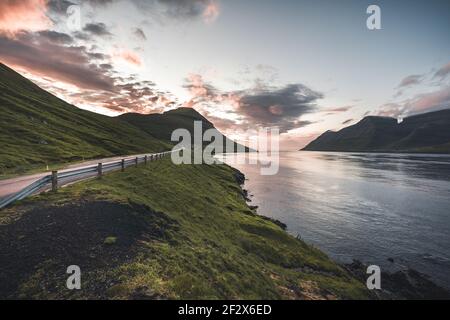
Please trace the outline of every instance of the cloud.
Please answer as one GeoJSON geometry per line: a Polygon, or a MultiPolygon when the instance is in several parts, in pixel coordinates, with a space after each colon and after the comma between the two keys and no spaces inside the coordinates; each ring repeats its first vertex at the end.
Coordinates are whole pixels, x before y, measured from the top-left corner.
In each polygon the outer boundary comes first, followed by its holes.
{"type": "MultiPolygon", "coordinates": [[[[112,35],[104,23],[87,23],[82,32],[67,34],[48,29],[27,31],[22,27],[13,34],[0,29],[0,61],[19,71],[45,89],[65,100],[90,110],[99,112],[98,108],[104,108],[114,113],[133,112],[159,112],[166,108],[170,107],[177,101],[170,94],[157,90],[154,83],[150,81],[140,81],[136,75],[120,77],[113,64],[116,57],[136,66],[142,65],[142,59],[134,52],[126,50],[121,50],[111,56],[102,52],[98,52],[99,48],[95,45],[77,45],[77,39],[82,39],[92,44],[92,36],[101,36],[112,35]]],[[[9,0],[0,2],[0,25],[21,11],[24,17],[28,17],[26,11],[36,9],[31,4],[44,3],[48,1],[22,1],[9,0]]],[[[49,1],[47,9],[53,14],[63,14],[73,2],[63,0],[61,1],[49,1]]],[[[93,5],[105,5],[115,2],[111,1],[88,1],[93,5]]],[[[38,7],[38,12],[43,12],[43,7],[38,7]]]]}
{"type": "Polygon", "coordinates": [[[216,20],[219,15],[219,7],[217,2],[215,1],[210,1],[204,9],[202,14],[203,18],[206,23],[210,23],[216,20]]]}
{"type": "Polygon", "coordinates": [[[185,80],[186,84],[185,83],[184,88],[188,89],[193,98],[198,101],[203,101],[202,99],[210,100],[214,100],[214,99],[218,94],[218,90],[210,84],[204,82],[202,76],[198,74],[189,74],[185,80]]]}
{"type": "Polygon", "coordinates": [[[147,40],[147,37],[143,30],[140,28],[135,28],[133,33],[138,39],[143,40],[147,40]]]}
{"type": "Polygon", "coordinates": [[[166,7],[168,13],[174,16],[179,17],[193,17],[201,15],[205,6],[211,1],[205,0],[157,0],[160,4],[166,7]]]}
{"type": "Polygon", "coordinates": [[[397,87],[399,89],[393,96],[395,99],[404,96],[404,89],[422,83],[430,88],[433,88],[433,91],[422,93],[398,102],[389,102],[379,107],[377,113],[378,115],[395,117],[402,116],[408,116],[420,113],[435,111],[443,109],[450,108],[450,87],[446,84],[444,80],[450,73],[450,62],[437,70],[431,70],[431,72],[426,75],[411,75],[404,78],[397,87]],[[437,85],[441,87],[438,90],[434,89],[437,85]],[[433,82],[434,78],[438,80],[433,82]]]}
{"type": "MultiPolygon", "coordinates": [[[[177,19],[197,19],[201,18],[206,23],[210,23],[216,20],[220,14],[220,10],[218,0],[130,0],[141,11],[143,11],[147,14],[154,14],[156,17],[159,16],[169,17],[177,19]]],[[[49,8],[53,13],[60,14],[64,14],[69,6],[80,2],[80,0],[74,0],[75,3],[67,0],[40,0],[43,1],[48,1],[49,8]]],[[[117,3],[121,0],[82,0],[84,3],[88,3],[93,7],[100,7],[117,3]]]]}
{"type": "Polygon", "coordinates": [[[35,31],[46,30],[52,26],[52,21],[46,16],[47,6],[47,0],[2,0],[0,3],[0,34],[13,37],[23,30],[30,31],[35,31]]]}
{"type": "Polygon", "coordinates": [[[76,104],[83,106],[87,105],[99,108],[103,108],[111,111],[116,114],[128,112],[147,113],[162,112],[164,109],[172,107],[177,100],[155,89],[153,84],[146,81],[137,81],[132,83],[117,83],[115,86],[115,91],[113,94],[106,92],[88,92],[72,93],[69,98],[76,104]]]}
{"type": "Polygon", "coordinates": [[[69,35],[65,33],[55,32],[57,31],[44,30],[46,31],[40,31],[39,34],[40,36],[45,38],[49,40],[49,41],[53,43],[64,44],[72,44],[73,42],[73,38],[69,35]]]}
{"type": "MultiPolygon", "coordinates": [[[[156,0],[162,8],[165,15],[180,19],[195,19],[201,17],[207,23],[211,23],[219,16],[220,12],[219,6],[217,0],[156,0]]],[[[132,0],[139,5],[148,4],[148,2],[144,0],[132,0]]]]}
{"type": "Polygon", "coordinates": [[[348,119],[344,121],[343,120],[342,125],[344,125],[348,124],[354,121],[354,119],[348,119]]]}
{"type": "Polygon", "coordinates": [[[100,36],[111,36],[112,34],[107,28],[105,24],[103,23],[89,23],[84,26],[83,31],[87,32],[93,35],[100,36]]]}
{"type": "Polygon", "coordinates": [[[122,50],[118,52],[113,55],[129,63],[130,64],[137,66],[141,66],[142,65],[142,61],[141,59],[135,52],[127,50],[122,50]]]}
{"type": "Polygon", "coordinates": [[[24,68],[34,74],[46,77],[50,77],[56,80],[75,85],[80,88],[111,91],[113,90],[113,79],[105,74],[100,68],[90,63],[89,53],[84,46],[73,46],[67,47],[49,40],[48,34],[38,34],[22,33],[15,39],[10,39],[6,37],[0,37],[0,59],[7,64],[24,68]]]}
{"type": "Polygon", "coordinates": [[[239,111],[245,116],[247,120],[254,124],[264,126],[279,126],[281,134],[282,133],[306,124],[299,121],[299,117],[314,110],[315,109],[317,100],[323,98],[322,94],[311,89],[302,84],[290,84],[278,89],[270,88],[265,89],[254,92],[246,92],[242,97],[239,104],[239,111]]]}
{"type": "Polygon", "coordinates": [[[379,109],[377,114],[383,116],[397,117],[400,116],[406,116],[445,109],[450,108],[450,87],[446,87],[432,92],[416,95],[415,97],[406,100],[399,103],[389,103],[382,105],[379,109]]]}
{"type": "Polygon", "coordinates": [[[396,103],[386,103],[378,108],[378,109],[375,113],[375,115],[385,117],[392,117],[396,118],[401,115],[404,115],[404,107],[402,104],[396,103]]]}
{"type": "Polygon", "coordinates": [[[72,5],[79,5],[85,3],[90,5],[94,7],[99,7],[109,5],[119,1],[120,0],[75,0],[71,1],[67,0],[47,0],[49,9],[54,12],[57,13],[62,14],[66,13],[67,8],[72,5]]]}
{"type": "Polygon", "coordinates": [[[186,80],[185,88],[187,88],[192,96],[192,99],[183,105],[187,107],[196,107],[207,113],[208,117],[216,112],[210,112],[212,105],[220,106],[220,112],[225,113],[236,123],[238,118],[240,128],[254,128],[261,125],[265,127],[278,126],[281,133],[310,124],[309,122],[301,121],[299,117],[316,109],[316,100],[323,98],[322,94],[313,90],[302,84],[289,84],[279,88],[261,86],[261,83],[254,88],[245,90],[225,92],[219,90],[210,84],[205,82],[200,74],[191,74],[186,80]],[[226,110],[226,105],[231,108],[226,110]]]}
{"type": "Polygon", "coordinates": [[[445,78],[450,74],[450,63],[448,63],[440,68],[440,69],[436,71],[433,77],[436,78],[444,79],[445,78]]]}
{"type": "Polygon", "coordinates": [[[450,108],[450,86],[437,91],[429,93],[419,95],[412,100],[407,103],[407,108],[414,112],[422,112],[441,109],[450,108]]]}
{"type": "Polygon", "coordinates": [[[108,5],[114,2],[114,0],[83,0],[86,2],[94,6],[101,6],[108,5]]]}
{"type": "Polygon", "coordinates": [[[398,88],[406,87],[414,85],[421,83],[423,76],[421,75],[409,75],[402,80],[398,86],[398,88]]]}
{"type": "Polygon", "coordinates": [[[342,107],[337,107],[329,109],[324,110],[324,112],[333,113],[346,112],[353,108],[353,106],[344,106],[342,107]]]}
{"type": "Polygon", "coordinates": [[[104,70],[104,71],[108,71],[113,69],[113,66],[111,64],[107,63],[103,63],[98,66],[104,70]]]}
{"type": "MultiPolygon", "coordinates": [[[[138,81],[128,82],[132,77],[123,78],[119,77],[110,78],[113,82],[111,91],[108,91],[89,88],[79,88],[76,90],[69,89],[60,82],[56,81],[50,77],[42,76],[24,69],[24,75],[31,79],[44,89],[73,104],[92,111],[106,113],[112,115],[128,112],[148,113],[161,112],[168,108],[172,108],[177,99],[164,92],[158,90],[153,82],[149,81],[138,81]]],[[[112,66],[108,64],[101,64],[100,67],[105,73],[111,72],[112,66]]]]}
{"type": "Polygon", "coordinates": [[[75,4],[75,3],[65,0],[48,0],[47,2],[47,6],[48,10],[54,13],[59,14],[65,14],[67,11],[68,7],[75,4]]]}

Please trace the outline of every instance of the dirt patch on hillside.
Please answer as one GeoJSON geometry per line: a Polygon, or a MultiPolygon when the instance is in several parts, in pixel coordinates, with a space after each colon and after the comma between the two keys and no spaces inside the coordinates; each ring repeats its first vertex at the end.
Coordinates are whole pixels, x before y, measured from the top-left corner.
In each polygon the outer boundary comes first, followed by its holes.
{"type": "Polygon", "coordinates": [[[139,244],[151,241],[172,242],[171,231],[178,229],[177,222],[163,213],[157,212],[148,207],[135,204],[122,204],[104,201],[85,201],[77,203],[69,203],[57,206],[35,207],[28,209],[20,218],[5,225],[0,225],[0,298],[27,298],[43,296],[61,298],[73,294],[65,288],[67,276],[66,270],[69,265],[78,265],[81,269],[83,286],[81,297],[103,298],[107,289],[117,280],[108,278],[108,273],[115,267],[132,260],[138,253],[139,244]],[[95,276],[97,281],[85,281],[95,276]]]}

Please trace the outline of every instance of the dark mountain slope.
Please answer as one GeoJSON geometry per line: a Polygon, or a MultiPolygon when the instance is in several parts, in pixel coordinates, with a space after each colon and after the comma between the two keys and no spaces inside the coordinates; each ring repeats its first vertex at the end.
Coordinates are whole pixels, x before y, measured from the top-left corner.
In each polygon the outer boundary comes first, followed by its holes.
{"type": "Polygon", "coordinates": [[[366,117],[356,124],[345,128],[337,132],[328,131],[323,134],[306,146],[303,150],[314,151],[343,151],[376,152],[421,152],[450,153],[450,110],[442,110],[409,117],[404,119],[402,123],[398,124],[396,119],[385,117],[378,117],[372,116],[366,117]]]}
{"type": "MultiPolygon", "coordinates": [[[[194,121],[202,121],[202,128],[203,132],[209,129],[215,129],[214,125],[193,108],[179,108],[160,114],[150,114],[146,115],[135,113],[129,113],[121,115],[118,118],[131,124],[157,138],[171,143],[171,136],[173,131],[179,128],[187,129],[193,138],[194,132],[194,121]]],[[[238,144],[228,139],[226,136],[222,135],[227,143],[233,143],[235,150],[238,144]]],[[[204,145],[208,145],[211,142],[204,142],[204,145]]],[[[248,151],[248,147],[244,149],[248,151]]]]}
{"type": "Polygon", "coordinates": [[[0,124],[0,174],[14,171],[27,170],[35,166],[41,166],[46,163],[52,164],[81,159],[97,158],[118,155],[144,152],[161,151],[167,149],[168,145],[127,123],[120,120],[80,109],[63,101],[44,90],[0,62],[0,107],[1,113],[0,124]]]}

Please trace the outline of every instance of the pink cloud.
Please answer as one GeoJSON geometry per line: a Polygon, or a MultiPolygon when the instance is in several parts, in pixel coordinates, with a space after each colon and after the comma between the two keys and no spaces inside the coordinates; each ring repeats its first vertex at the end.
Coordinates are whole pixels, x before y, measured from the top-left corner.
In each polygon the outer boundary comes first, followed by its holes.
{"type": "Polygon", "coordinates": [[[207,90],[204,86],[203,80],[201,76],[202,75],[194,74],[189,74],[188,77],[188,81],[190,81],[191,85],[189,89],[190,93],[195,97],[199,97],[208,95],[207,94],[207,90]]]}
{"type": "Polygon", "coordinates": [[[85,47],[77,46],[72,46],[68,47],[49,41],[44,35],[24,32],[16,35],[15,39],[0,36],[0,61],[13,67],[22,69],[37,76],[50,78],[86,89],[112,91],[114,79],[105,73],[101,68],[91,63],[89,55],[85,47]]]}
{"type": "Polygon", "coordinates": [[[271,113],[275,115],[281,115],[283,114],[283,110],[282,106],[278,105],[273,105],[269,107],[270,114],[271,113]]]}
{"type": "Polygon", "coordinates": [[[418,95],[412,98],[399,103],[388,103],[380,107],[376,115],[385,116],[396,117],[401,115],[406,116],[427,112],[440,110],[450,108],[450,87],[446,87],[437,91],[435,91],[418,95]]]}
{"type": "Polygon", "coordinates": [[[205,8],[202,15],[204,20],[206,23],[210,23],[216,20],[219,15],[220,11],[218,3],[215,1],[210,1],[205,8]]]}
{"type": "Polygon", "coordinates": [[[430,93],[419,95],[415,100],[411,102],[410,109],[418,112],[422,111],[426,111],[433,108],[440,107],[450,107],[450,86],[441,90],[430,93]]]}
{"type": "Polygon", "coordinates": [[[39,31],[48,29],[52,26],[52,22],[46,15],[48,0],[2,0],[0,3],[0,34],[6,35],[10,37],[14,37],[19,32],[24,30],[29,31],[39,31]]]}
{"type": "Polygon", "coordinates": [[[115,53],[114,56],[119,58],[127,62],[136,66],[140,66],[142,65],[142,61],[141,59],[135,52],[127,50],[122,50],[122,51],[115,53]]]}
{"type": "Polygon", "coordinates": [[[185,79],[186,83],[184,86],[189,92],[192,98],[183,104],[184,107],[194,107],[198,110],[206,112],[210,115],[216,109],[224,117],[231,119],[242,128],[253,128],[259,126],[271,127],[275,126],[279,127],[281,132],[286,132],[290,130],[306,126],[310,122],[300,121],[299,117],[305,113],[311,112],[316,106],[315,102],[322,97],[321,93],[314,91],[307,87],[301,84],[289,84],[282,87],[258,87],[236,91],[223,91],[204,81],[203,77],[198,74],[191,74],[185,79]]]}

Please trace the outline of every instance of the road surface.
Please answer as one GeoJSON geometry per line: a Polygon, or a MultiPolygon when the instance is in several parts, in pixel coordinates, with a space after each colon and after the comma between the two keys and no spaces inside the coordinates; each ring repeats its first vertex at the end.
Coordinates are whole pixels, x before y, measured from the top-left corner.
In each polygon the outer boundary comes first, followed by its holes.
{"type": "MultiPolygon", "coordinates": [[[[16,177],[8,179],[0,180],[0,201],[18,192],[34,182],[42,178],[51,174],[51,171],[43,172],[42,173],[16,177]]],[[[122,159],[133,159],[133,158],[145,156],[145,154],[138,155],[113,157],[101,159],[91,160],[80,163],[69,165],[63,169],[57,171],[60,174],[69,171],[91,167],[100,163],[107,165],[108,163],[120,161],[122,159]]],[[[90,172],[79,176],[59,179],[58,184],[60,186],[66,185],[73,182],[96,176],[97,172],[90,172]]],[[[108,168],[109,167],[103,168],[103,172],[106,172],[120,169],[120,165],[108,168]]]]}

